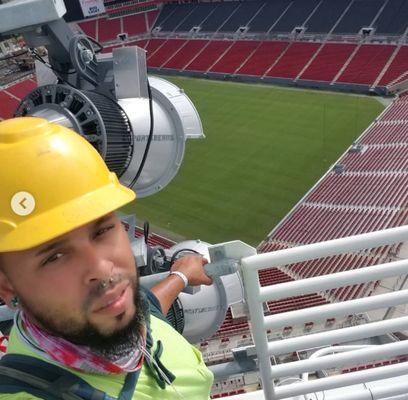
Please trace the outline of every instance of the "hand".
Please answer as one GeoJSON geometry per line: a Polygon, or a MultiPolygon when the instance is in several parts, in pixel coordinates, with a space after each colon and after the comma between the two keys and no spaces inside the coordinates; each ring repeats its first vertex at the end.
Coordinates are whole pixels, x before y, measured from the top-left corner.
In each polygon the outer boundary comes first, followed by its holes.
{"type": "Polygon", "coordinates": [[[213,283],[212,279],[208,276],[206,274],[203,266],[209,262],[203,256],[191,255],[187,255],[176,260],[171,268],[171,271],[179,271],[183,273],[188,279],[189,285],[193,286],[197,286],[202,284],[206,285],[210,285],[213,283]]]}

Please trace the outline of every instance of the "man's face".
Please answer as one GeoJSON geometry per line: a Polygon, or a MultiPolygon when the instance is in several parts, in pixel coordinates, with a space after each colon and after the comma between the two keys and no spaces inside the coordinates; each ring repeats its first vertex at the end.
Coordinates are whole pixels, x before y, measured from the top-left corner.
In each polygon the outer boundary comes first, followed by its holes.
{"type": "Polygon", "coordinates": [[[78,343],[92,345],[83,342],[94,338],[96,342],[122,335],[126,330],[140,328],[143,317],[140,310],[136,267],[126,232],[115,214],[111,213],[102,218],[74,230],[40,246],[27,250],[2,254],[1,258],[3,270],[0,274],[0,297],[7,299],[17,294],[22,308],[31,320],[52,333],[78,343]]]}

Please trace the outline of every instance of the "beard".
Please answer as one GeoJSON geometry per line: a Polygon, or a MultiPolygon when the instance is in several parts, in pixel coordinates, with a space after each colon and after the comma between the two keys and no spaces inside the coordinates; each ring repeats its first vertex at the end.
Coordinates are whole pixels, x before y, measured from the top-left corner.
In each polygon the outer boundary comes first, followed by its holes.
{"type": "MultiPolygon", "coordinates": [[[[60,337],[74,344],[89,347],[91,351],[113,362],[127,355],[135,349],[139,345],[144,334],[149,307],[148,303],[144,295],[140,293],[138,278],[126,278],[120,275],[114,276],[113,286],[125,280],[129,281],[134,293],[133,300],[135,311],[130,321],[124,326],[114,331],[105,332],[92,323],[84,317],[81,323],[78,319],[68,318],[62,319],[59,312],[57,317],[48,313],[40,312],[25,302],[23,298],[19,297],[22,309],[26,312],[27,316],[32,317],[40,324],[42,328],[54,336],[60,337]]],[[[98,286],[90,292],[83,306],[83,314],[86,315],[86,311],[91,303],[104,294],[110,287],[102,289],[98,286]]],[[[119,322],[125,315],[121,314],[115,317],[119,322]]]]}

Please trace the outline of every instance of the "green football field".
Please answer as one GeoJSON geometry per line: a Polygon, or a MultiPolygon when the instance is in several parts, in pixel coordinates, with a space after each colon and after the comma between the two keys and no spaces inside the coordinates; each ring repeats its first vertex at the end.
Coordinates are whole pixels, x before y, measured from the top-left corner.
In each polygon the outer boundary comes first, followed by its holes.
{"type": "Polygon", "coordinates": [[[265,85],[254,85],[176,77],[170,77],[171,81],[184,89],[196,106],[202,121],[206,140],[187,140],[184,161],[176,178],[162,191],[148,198],[138,199],[121,211],[136,214],[140,225],[145,220],[165,234],[169,232],[191,239],[199,239],[214,243],[238,239],[256,246],[288,212],[364,130],[384,108],[376,99],[362,96],[281,88],[265,85]]]}

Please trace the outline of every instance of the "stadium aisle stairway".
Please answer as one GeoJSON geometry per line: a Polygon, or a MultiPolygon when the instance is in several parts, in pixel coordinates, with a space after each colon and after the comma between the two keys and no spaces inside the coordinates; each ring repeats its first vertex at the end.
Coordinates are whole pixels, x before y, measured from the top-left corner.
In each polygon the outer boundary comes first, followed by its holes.
{"type": "Polygon", "coordinates": [[[282,14],[277,23],[272,26],[271,31],[274,32],[290,32],[297,26],[303,26],[304,22],[306,21],[313,11],[319,4],[319,0],[310,0],[306,1],[300,0],[294,0],[290,5],[286,12],[282,14]]]}
{"type": "Polygon", "coordinates": [[[249,25],[249,32],[268,32],[270,28],[274,25],[281,16],[290,5],[286,0],[277,0],[273,2],[265,2],[260,12],[258,12],[250,22],[249,25]]]}
{"type": "Polygon", "coordinates": [[[124,33],[131,37],[147,33],[153,26],[157,18],[159,11],[157,10],[152,10],[152,11],[129,15],[125,15],[122,17],[111,18],[101,17],[83,21],[79,21],[77,24],[82,31],[87,35],[92,37],[102,44],[108,42],[113,42],[119,40],[117,35],[124,33]]]}
{"type": "Polygon", "coordinates": [[[176,27],[175,32],[189,32],[192,28],[196,26],[200,26],[203,21],[213,12],[213,8],[210,4],[206,3],[199,3],[189,15],[176,27]]]}
{"type": "Polygon", "coordinates": [[[352,53],[356,46],[355,44],[333,43],[327,43],[309,66],[300,77],[300,79],[331,82],[352,53]]]}
{"type": "Polygon", "coordinates": [[[288,46],[290,42],[284,41],[264,41],[260,46],[255,52],[236,73],[238,74],[256,76],[263,76],[270,66],[277,60],[280,55],[288,46]]]}
{"type": "Polygon", "coordinates": [[[379,17],[374,24],[377,34],[392,35],[399,35],[403,34],[407,26],[408,16],[408,0],[393,0],[388,2],[379,17]]]}
{"type": "MultiPolygon", "coordinates": [[[[309,62],[321,45],[317,43],[278,41],[264,41],[248,40],[230,41],[194,39],[153,39],[149,40],[146,47],[149,67],[193,71],[240,75],[246,75],[258,77],[266,76],[279,78],[294,79],[309,62]]],[[[395,50],[395,45],[366,44],[361,46],[336,82],[342,83],[372,85],[380,74],[395,50]]],[[[339,43],[326,43],[298,79],[303,80],[331,82],[343,67],[356,48],[357,44],[339,43]]],[[[393,61],[385,72],[379,84],[384,85],[408,71],[408,46],[401,46],[393,61]]]]}
{"type": "Polygon", "coordinates": [[[167,42],[166,44],[158,48],[148,59],[148,63],[150,67],[154,67],[159,68],[169,60],[174,55],[178,52],[187,41],[182,39],[176,39],[167,42]]]}
{"type": "MultiPolygon", "coordinates": [[[[270,234],[258,247],[259,252],[273,251],[290,247],[405,225],[408,220],[408,211],[406,207],[408,200],[408,96],[404,95],[394,101],[341,158],[337,164],[344,167],[340,170],[331,170],[323,178],[270,234]]],[[[401,248],[401,243],[367,250],[363,252],[323,258],[285,266],[291,275],[300,279],[375,265],[394,259],[401,248]]],[[[373,282],[362,285],[355,285],[333,289],[325,292],[325,297],[333,301],[343,301],[368,295],[374,292],[380,282],[373,282]]]]}
{"type": "Polygon", "coordinates": [[[246,59],[256,48],[260,43],[259,41],[236,41],[233,45],[223,56],[210,70],[212,72],[224,73],[233,74],[234,72],[246,59]]]}
{"type": "Polygon", "coordinates": [[[198,55],[195,59],[185,67],[186,70],[195,71],[200,71],[204,72],[208,70],[221,56],[228,48],[233,43],[228,41],[220,41],[214,40],[209,43],[205,48],[205,50],[198,55]]]}
{"type": "Polygon", "coordinates": [[[267,76],[272,77],[286,78],[290,78],[294,79],[298,75],[309,60],[320,46],[320,43],[315,43],[293,42],[283,56],[272,69],[267,72],[267,76]]]}
{"type": "Polygon", "coordinates": [[[208,40],[189,40],[182,50],[173,55],[163,66],[163,68],[166,68],[179,70],[183,70],[188,64],[209,42],[208,40]]]}
{"type": "MultiPolygon", "coordinates": [[[[296,41],[222,40],[213,39],[204,49],[199,47],[199,41],[209,39],[185,39],[190,43],[183,42],[179,39],[165,38],[151,38],[147,47],[150,67],[223,74],[288,79],[295,82],[310,81],[331,83],[336,78],[335,84],[366,85],[368,90],[374,83],[382,87],[399,79],[408,79],[408,46],[403,44],[398,46],[390,44],[362,44],[354,54],[357,44],[353,43],[327,42],[322,48],[319,42],[296,41]],[[159,44],[167,43],[153,56],[159,44]]],[[[358,4],[349,0],[340,0],[332,10],[329,6],[328,0],[321,1],[309,0],[304,3],[280,1],[273,5],[258,0],[250,3],[234,3],[165,5],[162,11],[153,11],[110,19],[103,17],[78,23],[82,30],[102,43],[109,43],[104,53],[118,46],[118,34],[127,33],[130,39],[147,33],[154,21],[157,27],[169,32],[186,32],[194,26],[201,26],[200,34],[216,32],[233,33],[238,27],[247,25],[249,32],[290,32],[292,25],[297,26],[303,17],[307,14],[306,32],[323,32],[329,30],[337,17],[335,33],[345,32],[352,33],[364,23],[354,15],[361,9],[369,15],[375,12],[376,20],[383,30],[387,29],[384,21],[395,11],[395,7],[388,4],[382,9],[383,0],[361,0],[358,4]]],[[[402,21],[397,31],[407,26],[402,21]]],[[[405,12],[405,2],[400,12],[405,12]]],[[[369,27],[371,21],[364,24],[369,27]]]]}
{"type": "Polygon", "coordinates": [[[390,1],[380,0],[338,0],[334,1],[330,0],[277,0],[272,2],[264,0],[235,2],[229,1],[208,3],[166,4],[163,9],[155,25],[162,32],[188,32],[194,27],[199,27],[202,32],[234,32],[241,26],[247,26],[250,32],[264,33],[268,32],[281,33],[290,33],[297,27],[304,26],[308,33],[328,33],[332,31],[336,34],[358,34],[363,27],[374,27],[379,34],[386,35],[402,35],[407,28],[408,16],[408,2],[404,0],[394,0],[390,1]]]}
{"type": "MultiPolygon", "coordinates": [[[[234,42],[215,40],[209,42],[202,40],[191,40],[187,42],[183,39],[150,39],[146,48],[148,52],[148,66],[157,68],[161,67],[178,70],[182,69],[205,72],[210,68],[210,72],[229,74],[246,75],[262,77],[265,73],[269,77],[293,79],[299,74],[320,47],[319,43],[276,41],[238,41],[234,42]]],[[[336,82],[371,85],[381,72],[397,46],[391,45],[370,45],[361,46],[336,82]]],[[[355,49],[356,44],[338,43],[327,43],[320,51],[299,78],[305,80],[330,82],[336,76],[355,49]]],[[[402,46],[394,61],[390,66],[381,81],[382,85],[403,71],[406,62],[408,66],[408,46],[402,46]]]]}
{"type": "Polygon", "coordinates": [[[154,24],[157,19],[159,14],[159,10],[154,10],[146,13],[147,14],[148,28],[150,30],[153,28],[154,24]]]}
{"type": "Polygon", "coordinates": [[[232,14],[230,18],[220,27],[219,32],[236,32],[240,26],[246,26],[251,19],[258,13],[264,4],[264,3],[257,1],[255,2],[244,2],[240,3],[239,7],[234,14],[232,14]]]}
{"type": "Polygon", "coordinates": [[[322,33],[329,32],[342,15],[351,2],[351,0],[337,0],[334,2],[330,0],[323,0],[323,1],[307,22],[307,32],[322,33]]]}
{"type": "Polygon", "coordinates": [[[380,10],[384,3],[384,0],[361,0],[357,1],[354,1],[346,13],[335,28],[333,33],[344,34],[358,33],[362,27],[369,27],[373,21],[375,17],[380,10]]]}
{"type": "Polygon", "coordinates": [[[184,6],[182,7],[177,7],[177,10],[164,19],[160,26],[161,30],[168,32],[171,32],[175,30],[184,20],[186,18],[190,15],[196,6],[195,4],[184,4],[184,6]]]}
{"type": "Polygon", "coordinates": [[[152,56],[153,56],[155,52],[167,42],[167,40],[165,39],[150,39],[144,47],[147,52],[146,55],[147,59],[152,56]]]}
{"type": "Polygon", "coordinates": [[[384,45],[368,44],[366,45],[362,45],[353,58],[348,66],[339,78],[338,82],[365,84],[370,85],[374,83],[377,77],[384,67],[389,58],[397,46],[391,45],[384,45]]]}
{"type": "MultiPolygon", "coordinates": [[[[385,73],[380,82],[380,85],[385,85],[398,78],[402,75],[407,73],[408,69],[408,46],[402,46],[399,50],[395,58],[385,73]]],[[[408,79],[408,75],[406,75],[407,80],[408,79]]]]}

